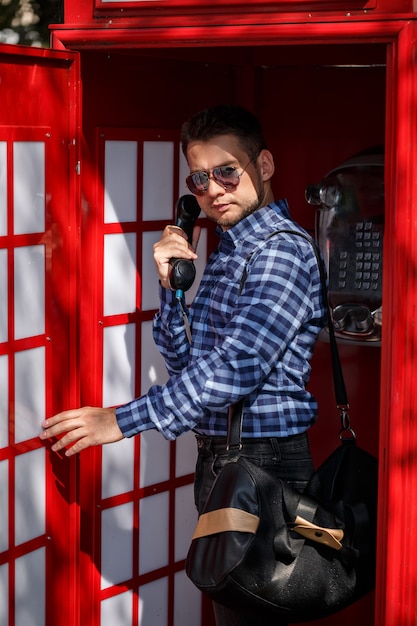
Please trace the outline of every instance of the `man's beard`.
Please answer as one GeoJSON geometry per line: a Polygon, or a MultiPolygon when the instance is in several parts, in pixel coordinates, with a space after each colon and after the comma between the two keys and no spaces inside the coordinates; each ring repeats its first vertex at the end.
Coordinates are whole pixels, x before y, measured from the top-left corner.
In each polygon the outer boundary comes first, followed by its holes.
{"type": "Polygon", "coordinates": [[[221,227],[226,228],[230,228],[234,226],[246,217],[253,213],[260,208],[265,207],[264,198],[264,191],[262,183],[258,175],[257,188],[257,200],[245,207],[243,209],[239,216],[229,218],[226,216],[218,218],[212,218],[215,223],[221,227]]]}

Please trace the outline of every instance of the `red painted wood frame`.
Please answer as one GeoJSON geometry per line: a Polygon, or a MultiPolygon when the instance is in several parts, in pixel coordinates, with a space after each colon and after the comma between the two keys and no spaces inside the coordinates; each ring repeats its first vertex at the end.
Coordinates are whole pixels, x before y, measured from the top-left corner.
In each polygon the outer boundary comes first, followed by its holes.
{"type": "Polygon", "coordinates": [[[415,360],[417,341],[415,324],[417,297],[415,261],[417,248],[417,188],[415,174],[417,170],[417,123],[416,22],[412,19],[375,21],[369,17],[333,22],[261,24],[249,30],[240,25],[231,26],[159,28],[115,28],[106,31],[105,38],[99,28],[54,32],[54,43],[79,49],[95,46],[124,48],[132,45],[145,48],[171,46],[230,46],[251,43],[255,45],[283,45],[338,43],[385,43],[387,47],[386,194],[386,226],[384,275],[384,329],[382,346],[380,434],[380,489],[376,610],[375,624],[390,626],[414,626],[416,617],[417,559],[417,538],[412,526],[416,511],[417,467],[417,423],[414,416],[415,360]],[[408,304],[399,306],[406,296],[408,304]]]}
{"type": "MultiPolygon", "coordinates": [[[[0,45],[0,64],[1,78],[0,139],[7,149],[7,174],[5,184],[7,203],[7,223],[5,235],[0,237],[0,247],[7,254],[7,316],[6,341],[0,344],[0,355],[7,359],[8,401],[8,415],[1,415],[2,422],[8,419],[8,443],[0,451],[0,460],[8,466],[8,481],[0,488],[8,494],[8,532],[7,549],[0,554],[0,565],[4,564],[8,572],[8,599],[7,616],[0,616],[1,624],[15,625],[17,594],[24,581],[16,579],[16,563],[38,551],[44,553],[45,583],[50,598],[59,598],[59,604],[39,597],[40,612],[44,611],[47,624],[55,623],[58,612],[62,626],[76,623],[77,591],[76,547],[78,542],[78,512],[76,504],[76,463],[58,459],[46,451],[37,436],[44,416],[33,414],[17,404],[15,368],[17,358],[32,350],[44,351],[45,370],[40,376],[46,387],[39,390],[40,405],[44,405],[47,416],[77,401],[79,394],[76,344],[73,340],[78,331],[76,296],[77,284],[78,206],[79,187],[76,172],[79,124],[78,87],[79,78],[76,54],[0,45]],[[44,333],[16,339],[15,324],[16,269],[14,262],[16,253],[25,246],[44,249],[44,265],[41,270],[45,283],[44,302],[39,304],[44,310],[44,333]],[[39,186],[44,189],[39,222],[45,221],[41,232],[15,233],[14,226],[16,190],[14,186],[15,148],[21,146],[36,144],[44,155],[45,180],[39,186]],[[18,478],[39,489],[39,506],[44,506],[44,532],[22,543],[17,540],[15,530],[19,522],[15,499],[15,485],[18,478]],[[17,477],[16,468],[20,460],[30,453],[36,453],[36,458],[45,469],[46,484],[33,485],[31,476],[17,477]],[[15,437],[17,421],[28,424],[31,437],[15,437]]],[[[31,317],[30,305],[23,315],[31,317]]],[[[43,578],[43,572],[38,571],[38,578],[43,578]]]]}

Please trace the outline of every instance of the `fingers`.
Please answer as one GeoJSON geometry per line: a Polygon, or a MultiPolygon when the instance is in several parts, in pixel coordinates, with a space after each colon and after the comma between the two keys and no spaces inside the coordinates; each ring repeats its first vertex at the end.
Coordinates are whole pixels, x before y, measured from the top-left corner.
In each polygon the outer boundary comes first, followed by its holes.
{"type": "Polygon", "coordinates": [[[192,247],[194,251],[196,251],[201,233],[201,229],[202,230],[200,226],[196,226],[193,228],[192,247]]]}
{"type": "Polygon", "coordinates": [[[161,282],[164,286],[169,286],[168,278],[170,271],[170,259],[175,258],[188,259],[193,260],[198,257],[191,246],[188,242],[184,231],[177,226],[169,225],[164,230],[161,239],[153,245],[154,259],[161,282]]]}
{"type": "Polygon", "coordinates": [[[119,428],[115,413],[115,409],[111,408],[106,409],[89,407],[62,412],[42,422],[43,431],[40,435],[41,440],[57,438],[51,448],[54,453],[66,449],[65,456],[71,456],[89,447],[122,440],[123,435],[119,428]]]}

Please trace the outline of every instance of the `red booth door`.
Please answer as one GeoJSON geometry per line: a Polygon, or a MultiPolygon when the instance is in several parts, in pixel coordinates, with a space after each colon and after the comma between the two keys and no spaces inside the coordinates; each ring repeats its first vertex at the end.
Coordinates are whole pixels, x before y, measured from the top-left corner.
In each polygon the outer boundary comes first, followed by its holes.
{"type": "Polygon", "coordinates": [[[0,621],[2,625],[27,624],[76,624],[76,556],[77,534],[75,484],[76,462],[54,459],[38,438],[41,421],[65,405],[75,403],[78,393],[75,342],[69,340],[74,334],[76,319],[75,295],[77,280],[76,252],[78,235],[76,191],[77,187],[78,117],[77,99],[79,74],[76,54],[0,45],[0,405],[0,589],[0,621]]]}

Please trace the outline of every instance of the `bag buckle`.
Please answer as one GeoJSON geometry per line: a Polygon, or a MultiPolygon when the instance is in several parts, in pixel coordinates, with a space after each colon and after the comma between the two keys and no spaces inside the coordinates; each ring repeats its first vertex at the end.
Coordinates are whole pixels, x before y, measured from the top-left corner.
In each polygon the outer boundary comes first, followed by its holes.
{"type": "Polygon", "coordinates": [[[351,439],[356,440],[356,435],[350,425],[350,418],[348,413],[349,407],[348,403],[345,405],[337,405],[337,409],[339,410],[341,423],[341,428],[339,432],[339,438],[341,441],[351,439]],[[347,437],[346,433],[349,433],[347,437]]]}

